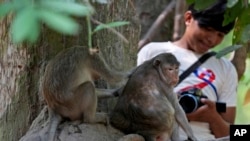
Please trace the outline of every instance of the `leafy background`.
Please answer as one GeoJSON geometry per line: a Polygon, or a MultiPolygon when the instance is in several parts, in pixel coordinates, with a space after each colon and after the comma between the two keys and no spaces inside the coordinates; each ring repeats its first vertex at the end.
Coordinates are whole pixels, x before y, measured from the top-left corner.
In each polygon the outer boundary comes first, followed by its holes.
{"type": "MultiPolygon", "coordinates": [[[[250,58],[247,58],[246,63],[246,69],[244,74],[242,78],[240,79],[238,88],[237,93],[237,104],[236,117],[235,124],[250,124],[250,58]]],[[[215,48],[214,49],[215,51],[219,51],[220,50],[226,46],[228,46],[232,45],[233,31],[232,31],[227,35],[226,35],[222,43],[215,48]]],[[[225,56],[230,59],[232,57],[233,53],[229,54],[225,56]]]]}

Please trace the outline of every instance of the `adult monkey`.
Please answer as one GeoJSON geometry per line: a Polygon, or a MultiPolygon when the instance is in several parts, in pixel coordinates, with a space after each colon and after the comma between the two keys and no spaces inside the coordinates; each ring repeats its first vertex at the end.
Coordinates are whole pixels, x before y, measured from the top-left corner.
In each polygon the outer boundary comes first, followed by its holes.
{"type": "Polygon", "coordinates": [[[51,141],[55,140],[55,135],[57,127],[62,120],[62,119],[66,118],[73,121],[78,120],[82,120],[89,123],[94,122],[105,122],[106,118],[105,113],[100,119],[96,119],[95,117],[97,105],[97,96],[95,92],[95,87],[93,81],[98,79],[102,77],[109,82],[113,84],[114,83],[122,82],[126,75],[123,73],[116,72],[111,70],[105,62],[99,55],[97,50],[89,50],[85,47],[71,47],[61,52],[53,59],[49,63],[46,67],[44,76],[41,87],[42,93],[48,105],[50,119],[49,128],[48,139],[51,141]]]}
{"type": "Polygon", "coordinates": [[[111,114],[110,119],[111,124],[122,131],[126,134],[135,133],[142,135],[146,141],[151,141],[160,140],[165,141],[170,139],[174,141],[179,140],[178,133],[176,122],[181,126],[191,140],[196,140],[186,118],[185,114],[177,99],[177,95],[173,93],[173,88],[177,83],[179,79],[178,74],[178,69],[180,65],[175,56],[170,53],[162,53],[138,66],[129,78],[126,85],[121,89],[123,89],[119,97],[116,105],[114,109],[111,114]]]}

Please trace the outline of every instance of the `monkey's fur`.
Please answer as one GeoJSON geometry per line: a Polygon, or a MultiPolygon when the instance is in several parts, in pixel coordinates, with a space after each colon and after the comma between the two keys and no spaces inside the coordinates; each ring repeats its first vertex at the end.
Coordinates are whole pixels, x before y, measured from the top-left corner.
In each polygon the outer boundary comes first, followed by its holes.
{"type": "Polygon", "coordinates": [[[179,63],[175,57],[175,56],[170,53],[163,53],[145,62],[136,68],[134,72],[130,76],[119,97],[116,105],[114,109],[111,114],[110,119],[111,124],[122,131],[126,134],[136,133],[142,135],[146,141],[153,141],[160,140],[165,141],[170,139],[170,137],[172,141],[179,141],[177,123],[182,127],[187,134],[190,139],[196,140],[190,127],[184,112],[182,108],[178,103],[177,94],[173,93],[173,88],[177,83],[179,79],[178,74],[179,63]]]}
{"type": "Polygon", "coordinates": [[[53,59],[47,64],[41,87],[42,92],[45,99],[47,103],[49,110],[50,121],[49,126],[48,139],[51,141],[55,140],[55,135],[58,124],[64,119],[68,119],[72,121],[79,120],[90,123],[93,122],[99,122],[95,117],[97,105],[97,97],[95,91],[95,87],[93,81],[98,79],[101,77],[111,83],[117,83],[122,81],[125,77],[124,73],[119,73],[111,70],[105,62],[99,55],[97,50],[93,51],[89,51],[89,49],[85,47],[71,47],[61,52],[53,59]]]}

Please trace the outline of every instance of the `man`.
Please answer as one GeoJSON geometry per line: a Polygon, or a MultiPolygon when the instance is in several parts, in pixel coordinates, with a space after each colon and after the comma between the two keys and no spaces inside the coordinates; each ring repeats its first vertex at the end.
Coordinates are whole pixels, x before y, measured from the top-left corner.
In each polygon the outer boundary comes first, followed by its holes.
{"type": "MultiPolygon", "coordinates": [[[[177,85],[174,92],[178,93],[196,88],[201,90],[203,94],[209,97],[201,99],[201,103],[205,104],[193,112],[186,115],[197,139],[202,141],[209,140],[214,140],[217,138],[224,138],[229,136],[229,126],[234,122],[235,116],[236,97],[237,81],[238,83],[237,72],[231,62],[224,58],[218,59],[215,57],[211,57],[178,85],[177,85]],[[226,113],[217,113],[215,101],[226,102],[226,113]]],[[[218,44],[220,44],[224,37],[234,26],[234,21],[224,26],[223,23],[223,17],[226,10],[226,0],[218,0],[215,4],[208,8],[200,11],[195,10],[192,4],[186,12],[185,11],[184,18],[186,27],[185,32],[181,39],[174,42],[152,42],[143,47],[138,54],[137,65],[141,64],[145,61],[163,52],[170,52],[174,54],[181,63],[179,74],[186,70],[190,66],[200,57],[218,44]]],[[[182,140],[186,139],[185,133],[181,131],[182,140]]]]}

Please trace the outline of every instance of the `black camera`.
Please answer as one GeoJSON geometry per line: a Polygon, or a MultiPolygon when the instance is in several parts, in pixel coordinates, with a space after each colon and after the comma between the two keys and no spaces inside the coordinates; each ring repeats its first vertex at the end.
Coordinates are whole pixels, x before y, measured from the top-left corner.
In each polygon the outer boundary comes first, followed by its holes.
{"type": "MultiPolygon", "coordinates": [[[[187,91],[181,92],[179,96],[179,102],[183,109],[184,109],[185,113],[191,113],[195,111],[200,107],[203,105],[205,105],[201,102],[201,98],[207,98],[207,96],[203,95],[200,89],[194,88],[192,89],[191,89],[187,91]]],[[[226,110],[226,103],[218,102],[216,102],[216,106],[217,112],[225,112],[226,110]]]]}

